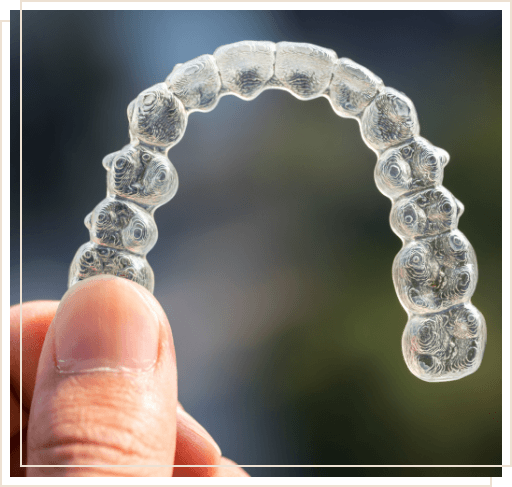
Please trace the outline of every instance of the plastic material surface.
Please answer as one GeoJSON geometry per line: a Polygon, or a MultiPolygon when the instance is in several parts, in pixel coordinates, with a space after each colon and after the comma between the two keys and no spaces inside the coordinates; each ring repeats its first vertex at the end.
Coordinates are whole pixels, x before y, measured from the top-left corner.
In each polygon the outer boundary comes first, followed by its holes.
{"type": "Polygon", "coordinates": [[[165,81],[145,90],[130,103],[127,110],[131,142],[119,151],[106,156],[102,161],[107,173],[107,197],[85,218],[91,241],[81,246],[72,262],[69,274],[69,285],[97,274],[111,274],[130,279],[153,291],[155,278],[145,256],[155,244],[158,236],[153,216],[154,210],[171,199],[177,191],[179,177],[167,156],[168,150],[179,142],[186,130],[188,114],[197,111],[208,112],[216,106],[222,96],[231,94],[250,101],[267,88],[286,90],[301,101],[325,96],[339,116],[356,119],[360,124],[363,140],[378,156],[374,179],[380,191],[392,200],[391,227],[405,244],[393,263],[393,279],[398,296],[409,317],[402,339],[403,356],[411,372],[423,381],[438,382],[458,379],[475,371],[481,363],[486,342],[486,325],[483,316],[470,302],[478,277],[476,257],[472,246],[456,227],[465,207],[442,184],[444,169],[449,160],[448,153],[419,136],[420,128],[414,105],[406,95],[383,84],[382,80],[367,69],[347,58],[339,59],[334,51],[309,44],[285,42],[243,41],[218,48],[213,55],[206,54],[175,67],[165,81]]]}

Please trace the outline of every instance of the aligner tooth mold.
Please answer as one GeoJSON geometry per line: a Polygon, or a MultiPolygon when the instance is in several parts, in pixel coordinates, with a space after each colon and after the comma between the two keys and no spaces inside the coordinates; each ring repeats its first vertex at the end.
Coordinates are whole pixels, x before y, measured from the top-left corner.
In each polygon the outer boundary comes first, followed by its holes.
{"type": "Polygon", "coordinates": [[[361,121],[361,130],[365,143],[376,152],[384,151],[391,146],[407,141],[413,137],[419,135],[420,127],[416,111],[412,102],[406,95],[399,91],[389,87],[385,87],[374,99],[364,111],[361,121]]]}
{"type": "Polygon", "coordinates": [[[103,164],[107,172],[107,195],[129,200],[151,212],[157,207],[166,203],[175,196],[178,188],[178,174],[168,157],[158,152],[152,151],[141,145],[134,146],[129,144],[119,151],[108,155],[103,160],[103,164]]]}
{"type": "Polygon", "coordinates": [[[391,228],[404,242],[393,263],[393,281],[399,300],[409,316],[402,338],[402,351],[407,366],[416,377],[429,382],[456,380],[475,372],[481,363],[486,343],[486,324],[482,314],[470,303],[478,278],[476,255],[470,243],[456,227],[465,207],[442,185],[444,168],[449,161],[449,154],[419,135],[420,127],[415,107],[409,98],[400,91],[385,86],[380,78],[364,67],[347,58],[339,58],[333,50],[303,43],[256,41],[242,41],[220,47],[213,52],[176,65],[165,81],[141,92],[127,107],[130,144],[104,157],[102,162],[107,172],[107,197],[84,219],[92,240],[79,248],[70,267],[68,285],[98,274],[111,274],[132,280],[154,292],[154,274],[145,257],[156,243],[158,232],[153,216],[155,209],[173,198],[178,188],[178,176],[166,153],[183,138],[189,113],[211,111],[223,95],[231,94],[245,100],[252,100],[266,89],[286,90],[301,101],[326,96],[337,115],[358,120],[364,142],[378,155],[374,175],[377,188],[392,201],[390,220],[391,228]]]}
{"type": "Polygon", "coordinates": [[[397,294],[404,308],[411,313],[420,314],[430,313],[445,310],[454,305],[469,301],[474,292],[478,276],[476,256],[472,246],[463,234],[458,229],[433,237],[413,240],[404,246],[395,259],[393,265],[393,278],[397,294]]]}
{"type": "Polygon", "coordinates": [[[146,255],[154,246],[158,237],[158,232],[153,216],[137,205],[124,200],[108,197],[98,204],[91,214],[86,219],[86,225],[89,229],[91,241],[97,244],[110,247],[115,249],[126,250],[139,255],[146,255]]]}
{"type": "Polygon", "coordinates": [[[336,53],[332,50],[323,48],[309,44],[284,42],[278,42],[276,46],[275,76],[284,89],[286,89],[297,98],[304,100],[315,98],[324,95],[329,86],[337,57],[336,53]]]}
{"type": "Polygon", "coordinates": [[[455,197],[445,187],[435,187],[429,189],[418,191],[410,195],[402,196],[395,201],[392,208],[390,219],[391,228],[404,241],[422,237],[434,236],[456,228],[463,208],[455,197]]]}
{"type": "Polygon", "coordinates": [[[119,250],[89,242],[87,242],[80,247],[75,255],[70,268],[68,283],[68,288],[80,281],[96,275],[105,274],[117,276],[131,280],[143,286],[151,292],[154,290],[154,274],[145,257],[139,256],[126,251],[119,250]]]}
{"type": "Polygon", "coordinates": [[[433,314],[423,315],[412,315],[409,320],[402,335],[402,344],[404,359],[410,371],[417,377],[428,382],[440,382],[460,379],[476,371],[482,360],[487,338],[486,324],[483,315],[469,302],[449,308],[445,311],[433,314]]]}
{"type": "Polygon", "coordinates": [[[215,57],[222,81],[223,89],[227,93],[232,94],[246,100],[251,100],[258,96],[266,87],[266,85],[274,75],[274,67],[276,51],[276,47],[275,43],[266,41],[244,41],[219,47],[214,53],[215,57]]]}
{"type": "Polygon", "coordinates": [[[441,185],[443,178],[444,167],[449,163],[449,154],[444,150],[434,146],[427,140],[422,137],[414,136],[411,141],[392,147],[385,151],[379,156],[375,169],[375,181],[379,190],[393,201],[398,197],[404,194],[427,188],[441,185]]]}
{"type": "Polygon", "coordinates": [[[129,129],[133,145],[141,141],[153,146],[162,147],[167,150],[178,143],[184,134],[186,128],[188,116],[181,100],[173,93],[168,90],[166,83],[159,83],[145,90],[134,100],[129,104],[128,109],[129,129]]]}
{"type": "Polygon", "coordinates": [[[210,55],[203,55],[187,62],[176,66],[166,80],[166,84],[171,92],[180,99],[186,111],[190,113],[196,111],[200,111],[207,112],[213,110],[219,101],[219,95],[222,85],[218,68],[214,56],[210,55]]]}
{"type": "Polygon", "coordinates": [[[342,117],[353,118],[357,118],[372,101],[379,92],[384,89],[384,85],[381,79],[364,67],[347,58],[341,58],[337,62],[334,68],[333,75],[329,88],[329,94],[328,98],[335,112],[342,117]]]}

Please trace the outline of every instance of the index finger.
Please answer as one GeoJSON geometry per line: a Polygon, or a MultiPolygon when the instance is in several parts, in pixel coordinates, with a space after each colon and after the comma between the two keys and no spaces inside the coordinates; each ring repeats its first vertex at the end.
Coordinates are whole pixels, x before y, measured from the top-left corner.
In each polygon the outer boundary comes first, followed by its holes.
{"type": "MultiPolygon", "coordinates": [[[[11,393],[11,405],[22,407],[24,414],[22,427],[26,426],[27,416],[32,399],[38,363],[45,337],[49,326],[54,316],[60,301],[35,301],[12,306],[10,310],[10,371],[11,393]],[[23,338],[22,365],[20,361],[20,338],[21,316],[23,320],[23,338]],[[20,385],[24,386],[20,397],[20,385]],[[20,378],[20,368],[23,374],[20,378]]],[[[11,406],[11,436],[20,430],[19,418],[20,410],[11,406]]]]}

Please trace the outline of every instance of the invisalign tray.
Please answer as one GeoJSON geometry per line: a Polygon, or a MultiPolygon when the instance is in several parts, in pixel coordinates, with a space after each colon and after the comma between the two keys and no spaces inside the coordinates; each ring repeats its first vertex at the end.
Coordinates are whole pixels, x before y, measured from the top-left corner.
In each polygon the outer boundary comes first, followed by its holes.
{"type": "Polygon", "coordinates": [[[471,244],[456,227],[465,207],[441,183],[449,154],[420,136],[418,118],[411,100],[399,91],[384,86],[383,81],[365,68],[347,58],[339,58],[332,50],[305,43],[243,41],[218,48],[213,55],[203,55],[175,67],[165,81],[144,91],[127,106],[131,143],[102,160],[107,172],[107,197],[84,219],[92,240],[79,248],[71,265],[68,286],[96,274],[110,274],[133,280],[153,292],[155,276],[145,257],[156,243],[158,234],[153,216],[155,209],[167,202],[176,194],[178,183],[177,173],[167,156],[168,150],[179,142],[184,135],[189,114],[196,111],[207,112],[213,110],[222,96],[231,94],[248,101],[253,99],[266,89],[285,89],[301,101],[326,96],[339,116],[358,120],[364,142],[378,155],[374,179],[380,191],[392,200],[391,228],[403,240],[403,246],[393,263],[393,280],[399,299],[409,318],[402,337],[402,349],[407,366],[416,377],[431,382],[457,380],[476,371],[482,360],[486,342],[486,325],[483,315],[470,303],[477,281],[477,260],[471,244]]]}

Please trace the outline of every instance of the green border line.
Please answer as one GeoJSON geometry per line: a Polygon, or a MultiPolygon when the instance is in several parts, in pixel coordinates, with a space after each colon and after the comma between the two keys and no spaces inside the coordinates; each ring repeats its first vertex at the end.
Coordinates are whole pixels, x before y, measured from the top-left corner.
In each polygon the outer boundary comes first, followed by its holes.
{"type": "MultiPolygon", "coordinates": [[[[510,94],[506,88],[510,86],[510,4],[503,2],[458,3],[454,2],[424,3],[302,3],[298,4],[277,2],[247,3],[240,4],[223,2],[171,3],[137,2],[129,3],[99,2],[90,3],[28,2],[23,4],[23,10],[248,10],[502,10],[502,54],[503,64],[502,83],[503,120],[502,131],[503,178],[502,185],[503,216],[502,239],[505,250],[502,266],[503,272],[503,355],[502,370],[503,374],[502,465],[510,465],[510,331],[508,325],[510,321],[510,304],[508,299],[510,292],[510,188],[510,94]]],[[[205,478],[100,478],[76,478],[71,482],[65,478],[33,478],[28,482],[26,478],[9,477],[10,441],[5,435],[3,441],[4,450],[2,483],[6,485],[53,485],[64,484],[87,485],[100,483],[106,485],[238,485],[242,484],[309,485],[369,485],[489,485],[490,477],[303,477],[205,478]]],[[[10,153],[10,24],[4,22],[2,30],[3,106],[2,194],[3,212],[3,297],[5,302],[10,292],[10,233],[10,153]]],[[[4,379],[9,368],[9,329],[4,325],[3,336],[3,351],[4,379]]],[[[493,485],[500,487],[512,484],[512,469],[504,468],[501,477],[493,477],[493,485]]],[[[7,20],[10,16],[6,6],[19,8],[20,2],[4,1],[0,11],[2,18],[7,20]]],[[[3,419],[4,432],[9,430],[10,417],[8,407],[3,407],[3,419]]],[[[4,398],[10,393],[9,384],[4,381],[3,388],[4,398]]],[[[9,320],[7,306],[4,307],[2,316],[6,324],[9,320]]]]}

